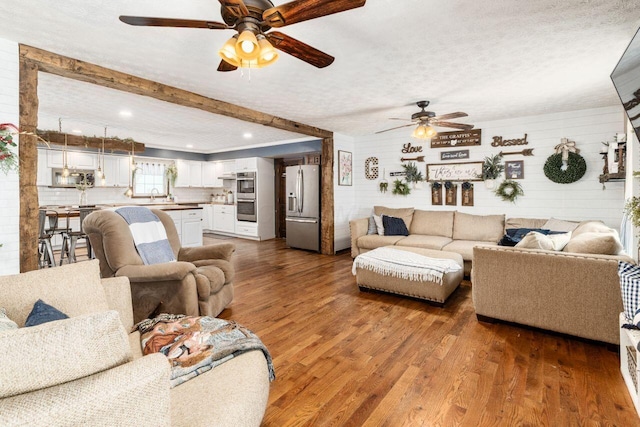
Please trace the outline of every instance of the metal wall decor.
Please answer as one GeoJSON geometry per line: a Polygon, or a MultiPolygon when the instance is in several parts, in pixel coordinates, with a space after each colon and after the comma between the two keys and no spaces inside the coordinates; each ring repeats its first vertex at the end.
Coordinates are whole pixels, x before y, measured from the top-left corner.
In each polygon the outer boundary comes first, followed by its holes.
{"type": "Polygon", "coordinates": [[[441,152],[440,156],[440,160],[444,161],[449,160],[459,160],[468,159],[469,157],[469,150],[454,150],[456,151],[451,151],[441,152]]]}
{"type": "Polygon", "coordinates": [[[425,156],[417,156],[419,157],[409,158],[405,158],[403,157],[400,159],[402,162],[407,161],[411,161],[424,162],[425,156]]]}
{"type": "Polygon", "coordinates": [[[532,156],[533,156],[533,150],[535,149],[524,149],[520,151],[510,152],[504,152],[500,151],[499,154],[500,156],[513,155],[532,156]]]}
{"type": "Polygon", "coordinates": [[[501,146],[524,145],[528,145],[527,136],[525,132],[524,137],[524,138],[504,140],[502,136],[495,136],[493,137],[493,141],[490,145],[494,147],[501,146]]]}
{"type": "Polygon", "coordinates": [[[374,180],[378,178],[379,174],[379,170],[377,166],[378,164],[378,158],[376,157],[370,157],[365,160],[365,176],[367,180],[374,180]]]}
{"type": "Polygon", "coordinates": [[[403,154],[416,153],[420,153],[424,150],[422,146],[413,146],[410,142],[405,144],[404,143],[402,150],[401,150],[403,154]]]}
{"type": "Polygon", "coordinates": [[[481,181],[483,162],[463,162],[461,163],[433,164],[427,164],[427,181],[481,181]]]}
{"type": "Polygon", "coordinates": [[[505,161],[505,175],[507,179],[524,179],[524,161],[521,160],[517,161],[505,161]]]}
{"type": "Polygon", "coordinates": [[[481,129],[473,129],[471,130],[463,131],[441,132],[431,139],[431,148],[441,148],[461,146],[472,146],[481,145],[481,129]]]}

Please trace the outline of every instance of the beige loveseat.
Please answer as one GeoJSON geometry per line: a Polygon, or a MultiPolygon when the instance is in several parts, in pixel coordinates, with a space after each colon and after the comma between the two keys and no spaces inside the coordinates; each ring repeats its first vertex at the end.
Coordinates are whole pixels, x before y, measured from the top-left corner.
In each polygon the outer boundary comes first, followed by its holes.
{"type": "Polygon", "coordinates": [[[142,357],[139,332],[129,334],[133,324],[130,287],[127,277],[100,280],[98,260],[15,275],[0,277],[0,307],[5,308],[9,318],[22,327],[35,302],[40,299],[67,314],[71,318],[32,327],[0,331],[2,358],[0,365],[0,426],[49,426],[58,425],[113,426],[259,426],[265,411],[269,392],[269,375],[266,359],[261,351],[249,351],[171,390],[169,382],[170,368],[167,359],[161,353],[142,357]]]}
{"type": "MultiPolygon", "coordinates": [[[[505,215],[490,215],[484,216],[467,214],[455,211],[431,211],[408,208],[394,209],[375,205],[374,210],[375,215],[385,215],[402,218],[406,225],[409,232],[409,236],[383,236],[375,234],[367,234],[369,218],[362,218],[350,221],[351,243],[351,253],[354,258],[358,255],[379,247],[393,245],[446,251],[460,254],[464,261],[464,275],[470,275],[473,257],[473,247],[480,244],[487,245],[496,245],[504,234],[505,226],[505,215]]],[[[520,227],[518,218],[509,221],[506,226],[516,228],[520,227]]]]}

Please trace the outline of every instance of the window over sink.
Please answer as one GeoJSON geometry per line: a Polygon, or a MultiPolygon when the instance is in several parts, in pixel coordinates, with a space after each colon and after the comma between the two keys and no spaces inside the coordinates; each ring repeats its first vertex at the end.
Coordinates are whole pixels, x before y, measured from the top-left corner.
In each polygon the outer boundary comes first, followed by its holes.
{"type": "Polygon", "coordinates": [[[133,174],[133,197],[156,197],[163,198],[167,196],[168,192],[168,181],[165,175],[165,171],[169,164],[169,162],[155,160],[150,162],[140,161],[136,162],[133,174]]]}

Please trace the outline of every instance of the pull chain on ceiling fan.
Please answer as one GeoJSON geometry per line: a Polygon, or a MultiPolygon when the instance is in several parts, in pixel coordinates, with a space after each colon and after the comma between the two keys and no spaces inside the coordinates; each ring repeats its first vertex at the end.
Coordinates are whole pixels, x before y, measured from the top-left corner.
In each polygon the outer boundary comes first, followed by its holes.
{"type": "Polygon", "coordinates": [[[198,20],[131,16],[119,16],[122,22],[136,26],[147,26],[216,29],[233,29],[238,32],[226,42],[218,52],[222,60],[217,69],[222,72],[232,71],[238,68],[261,68],[272,64],[277,60],[279,55],[276,49],[289,54],[318,68],[323,68],[335,61],[333,57],[289,36],[277,31],[267,32],[272,28],[277,28],[364,6],[366,0],[295,0],[276,7],[270,0],[219,0],[221,7],[221,14],[224,22],[198,20]]]}
{"type": "MultiPolygon", "coordinates": [[[[417,125],[411,136],[418,139],[429,139],[437,135],[437,131],[433,127],[433,126],[467,130],[473,129],[474,125],[444,121],[444,120],[469,116],[463,112],[450,113],[438,116],[432,111],[425,111],[425,108],[429,105],[429,101],[420,101],[416,104],[422,110],[411,115],[411,121],[412,123],[387,129],[382,131],[374,132],[377,134],[406,127],[417,125]]],[[[390,120],[398,120],[409,121],[408,119],[392,118],[390,120]]]]}

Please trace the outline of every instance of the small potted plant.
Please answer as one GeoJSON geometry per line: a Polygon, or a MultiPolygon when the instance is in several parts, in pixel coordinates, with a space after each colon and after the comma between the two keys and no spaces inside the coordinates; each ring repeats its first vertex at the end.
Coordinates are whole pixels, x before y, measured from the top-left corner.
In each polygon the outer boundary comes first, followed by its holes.
{"type": "Polygon", "coordinates": [[[492,156],[485,157],[484,162],[482,168],[482,174],[480,178],[485,182],[485,187],[492,190],[495,186],[495,180],[504,172],[505,168],[504,164],[502,162],[502,154],[496,154],[492,156]]]}
{"type": "Polygon", "coordinates": [[[167,179],[169,185],[167,198],[168,202],[173,200],[173,196],[171,192],[171,188],[175,186],[178,174],[178,170],[176,165],[177,164],[173,163],[165,168],[165,179],[167,179]]]}

